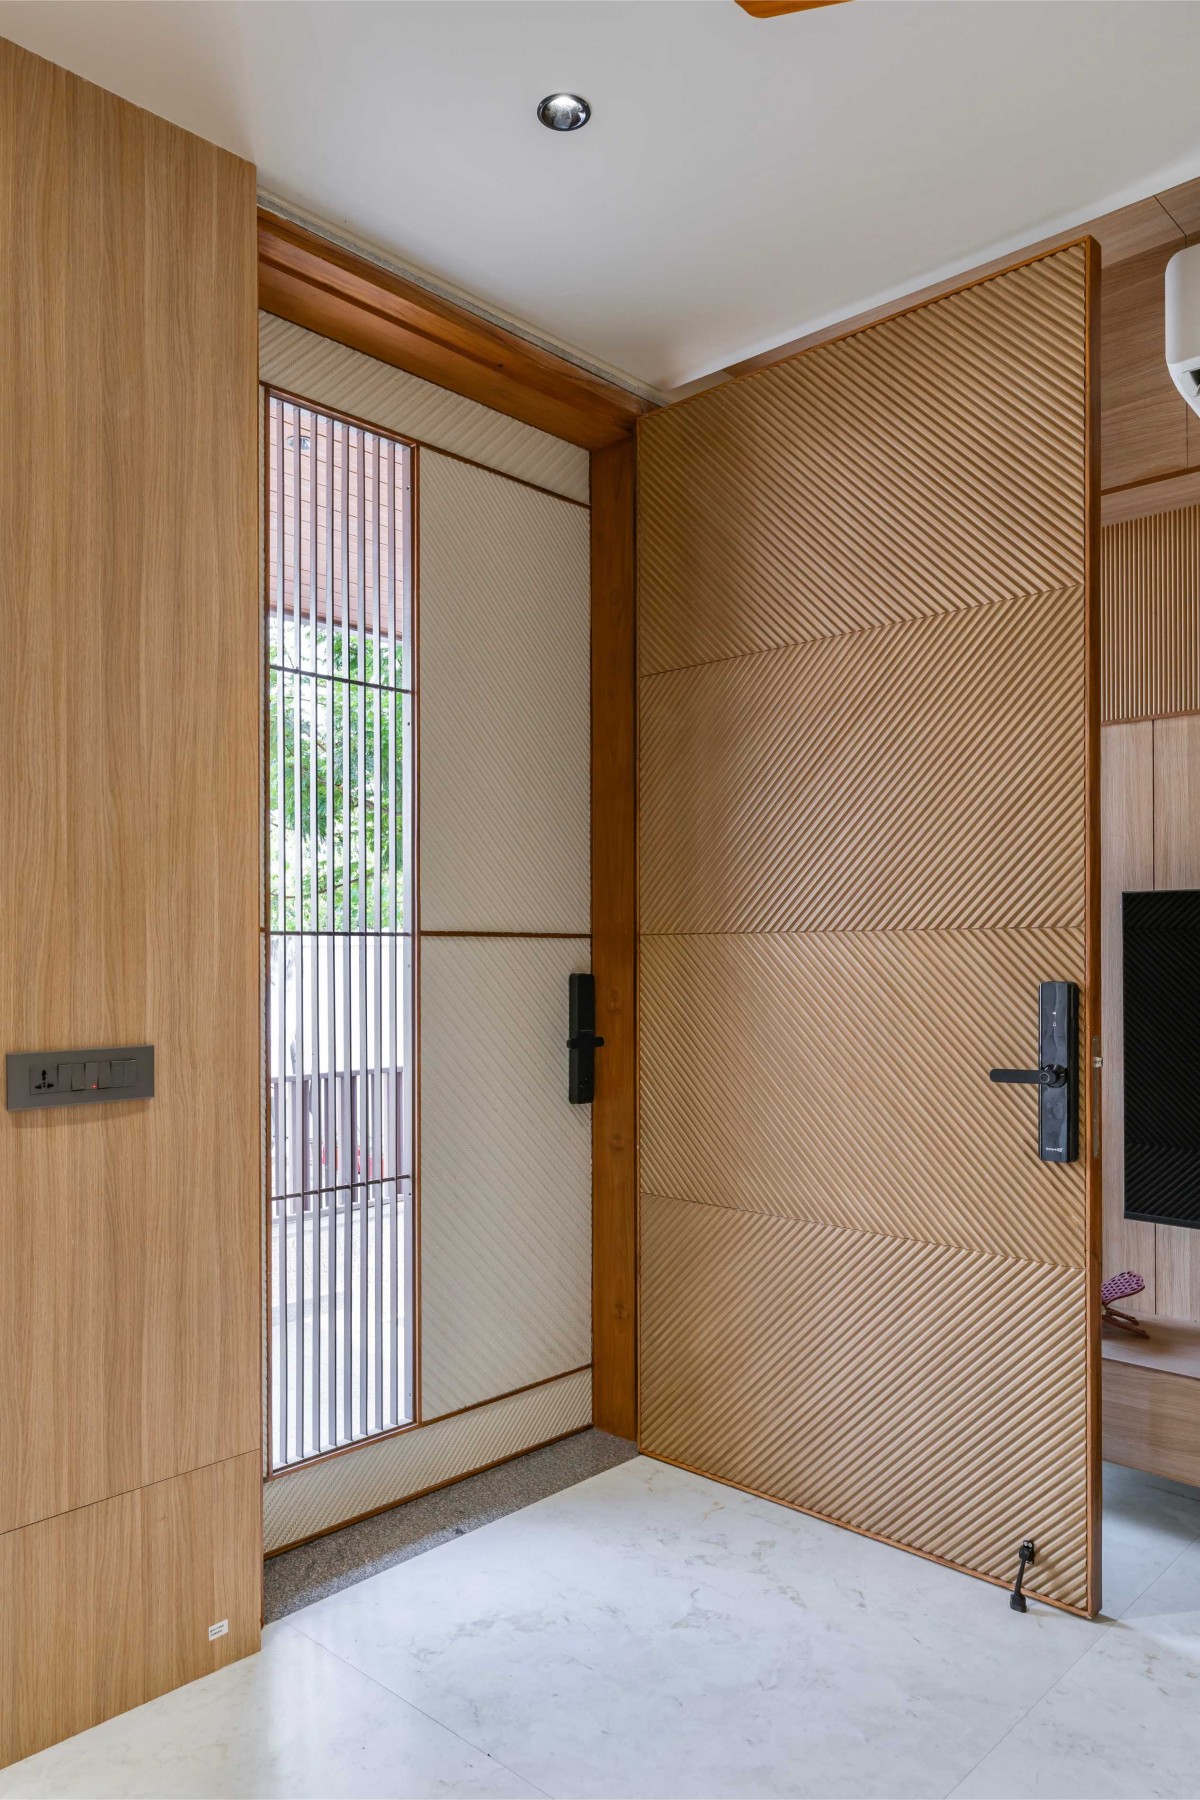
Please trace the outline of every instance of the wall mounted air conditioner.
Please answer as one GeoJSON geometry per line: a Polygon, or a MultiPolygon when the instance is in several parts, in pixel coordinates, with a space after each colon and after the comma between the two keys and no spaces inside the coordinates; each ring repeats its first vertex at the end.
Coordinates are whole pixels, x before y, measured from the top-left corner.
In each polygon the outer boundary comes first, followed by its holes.
{"type": "Polygon", "coordinates": [[[1167,364],[1174,383],[1192,409],[1200,413],[1200,244],[1179,250],[1169,261],[1165,273],[1165,343],[1167,364]]]}

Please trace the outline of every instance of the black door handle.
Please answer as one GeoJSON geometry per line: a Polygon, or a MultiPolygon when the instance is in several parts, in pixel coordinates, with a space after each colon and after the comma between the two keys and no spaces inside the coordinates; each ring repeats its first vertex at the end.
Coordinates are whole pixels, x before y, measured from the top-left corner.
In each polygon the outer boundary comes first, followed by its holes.
{"type": "Polygon", "coordinates": [[[1060,1065],[1042,1065],[1035,1069],[1013,1069],[997,1068],[989,1071],[989,1078],[992,1082],[1022,1084],[1048,1088],[1065,1086],[1068,1078],[1068,1069],[1060,1065]]]}
{"type": "Polygon", "coordinates": [[[1078,1159],[1078,987],[1071,982],[1044,982],[1039,985],[1038,1066],[1024,1069],[996,1068],[988,1071],[991,1082],[1035,1086],[1038,1091],[1038,1156],[1040,1160],[1068,1163],[1078,1159]]]}
{"type": "Polygon", "coordinates": [[[589,973],[571,973],[569,978],[568,1036],[566,1040],[569,1054],[568,1100],[573,1104],[585,1104],[593,1101],[595,1088],[594,1051],[604,1045],[604,1038],[595,1032],[595,992],[594,977],[589,973]]]}

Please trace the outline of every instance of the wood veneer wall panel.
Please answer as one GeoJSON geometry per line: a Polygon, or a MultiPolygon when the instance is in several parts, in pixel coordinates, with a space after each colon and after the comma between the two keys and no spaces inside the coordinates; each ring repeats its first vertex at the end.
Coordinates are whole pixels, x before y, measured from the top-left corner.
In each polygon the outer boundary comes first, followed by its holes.
{"type": "Polygon", "coordinates": [[[1104,1085],[1104,1143],[1105,1177],[1104,1270],[1107,1275],[1128,1267],[1142,1274],[1147,1287],[1130,1305],[1132,1310],[1162,1317],[1200,1322],[1200,1231],[1128,1220],[1124,1217],[1121,896],[1124,891],[1200,886],[1200,715],[1105,726],[1103,733],[1104,956],[1105,1046],[1104,1085]]]}
{"type": "Polygon", "coordinates": [[[1102,523],[1104,527],[1200,503],[1200,469],[1192,469],[1102,495],[1102,523]]]}
{"type": "Polygon", "coordinates": [[[1173,1479],[1200,1485],[1200,1381],[1193,1376],[1176,1375],[1105,1358],[1103,1374],[1104,1410],[1104,1452],[1106,1459],[1173,1479]]]}
{"type": "Polygon", "coordinates": [[[5,1630],[0,1636],[0,1767],[142,1702],[144,1695],[141,1635],[144,1624],[144,1590],[141,1572],[141,1494],[136,1491],[0,1535],[0,1591],[4,1596],[5,1630]]]}
{"type": "Polygon", "coordinates": [[[1191,505],[1106,526],[1103,535],[1103,701],[1104,735],[1105,946],[1105,1271],[1131,1266],[1143,1275],[1147,1289],[1134,1305],[1149,1313],[1200,1321],[1200,1232],[1125,1220],[1123,1213],[1123,1053],[1121,1024],[1120,895],[1124,889],[1200,886],[1200,698],[1200,506],[1191,505]]]}
{"type": "Polygon", "coordinates": [[[141,1570],[145,1586],[143,1672],[146,1699],[154,1697],[259,1649],[262,1602],[262,1486],[259,1454],[252,1452],[141,1490],[141,1570]],[[208,1627],[227,1618],[230,1632],[210,1642],[208,1627]]]}
{"type": "Polygon", "coordinates": [[[1101,337],[1102,383],[1101,455],[1105,489],[1158,477],[1188,467],[1188,408],[1167,372],[1163,348],[1163,295],[1166,263],[1183,243],[1183,235],[1105,269],[1101,337]]]}
{"type": "Polygon", "coordinates": [[[1102,644],[1103,678],[1102,717],[1106,724],[1200,711],[1200,506],[1193,505],[1105,526],[1102,536],[1102,644]]]}
{"type": "Polygon", "coordinates": [[[1104,1275],[1130,1269],[1143,1274],[1146,1290],[1129,1304],[1130,1310],[1155,1312],[1155,1226],[1124,1218],[1124,1087],[1122,941],[1122,893],[1127,890],[1148,890],[1154,887],[1154,783],[1153,724],[1146,722],[1106,727],[1102,735],[1101,827],[1104,851],[1102,873],[1102,980],[1104,1000],[1103,1135],[1104,1183],[1104,1275]]]}
{"type": "Polygon", "coordinates": [[[1182,234],[1192,236],[1200,233],[1200,179],[1194,178],[1158,194],[1156,198],[1182,234]]]}
{"type": "Polygon", "coordinates": [[[0,1005],[8,1049],[154,1042],[156,1098],[75,1111],[0,1115],[0,1313],[22,1323],[0,1337],[0,1526],[3,1530],[249,1450],[260,1442],[259,1244],[258,687],[254,170],[247,164],[6,43],[0,43],[0,174],[6,251],[0,285],[4,433],[0,433],[5,652],[0,661],[0,1005]]]}
{"type": "Polygon", "coordinates": [[[0,1636],[0,1767],[240,1658],[258,1647],[261,1598],[260,1562],[243,1549],[260,1534],[261,1482],[258,1454],[251,1453],[0,1535],[0,1592],[4,1597],[4,1631],[0,1636]],[[227,1618],[229,1632],[210,1641],[207,1628],[227,1618]]]}
{"type": "Polygon", "coordinates": [[[1095,613],[1092,578],[1094,252],[1080,245],[661,412],[639,427],[642,1183],[641,1399],[643,1448],[992,1577],[1010,1576],[1021,1537],[1039,1533],[1035,1592],[1084,1611],[1097,1605],[1091,1303],[1095,1164],[1051,1168],[1036,1159],[1033,1108],[987,1084],[987,1066],[1034,1056],[1038,980],[1072,978],[1095,1003],[1095,613]]]}
{"type": "Polygon", "coordinates": [[[155,1099],[60,1112],[0,1114],[0,1525],[17,1613],[4,1635],[5,1755],[20,1754],[255,1647],[258,1633],[260,1398],[259,615],[257,561],[255,178],[250,165],[3,41],[0,45],[0,204],[6,250],[0,281],[0,492],[5,653],[0,662],[0,1010],[10,1051],[152,1041],[157,1054],[155,1099]],[[214,1585],[230,1593],[230,1635],[208,1646],[214,1585]],[[236,1458],[236,1502],[223,1484],[236,1458]]]}
{"type": "Polygon", "coordinates": [[[1153,724],[1154,774],[1154,886],[1161,889],[1191,888],[1200,885],[1200,830],[1196,829],[1200,813],[1200,717],[1156,719],[1153,724]]]}
{"type": "MultiPolygon", "coordinates": [[[[1155,721],[1154,726],[1154,885],[1156,889],[1200,888],[1200,716],[1155,721]]],[[[1155,1310],[1169,1317],[1200,1322],[1200,1229],[1156,1225],[1155,1310]]]]}

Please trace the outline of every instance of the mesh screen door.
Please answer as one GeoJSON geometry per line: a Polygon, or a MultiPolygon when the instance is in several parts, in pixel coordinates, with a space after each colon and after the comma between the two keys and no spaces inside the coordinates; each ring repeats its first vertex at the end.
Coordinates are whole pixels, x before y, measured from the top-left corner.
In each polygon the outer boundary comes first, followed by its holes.
{"type": "Polygon", "coordinates": [[[1081,243],[647,417],[639,447],[641,1402],[643,1449],[1001,1582],[1014,1579],[1022,1539],[1038,1546],[1026,1591],[1084,1612],[1097,1607],[1094,1229],[1099,1183],[1090,1051],[1097,1024],[1096,630],[1091,590],[1094,246],[1081,243]],[[1038,984],[1051,979],[1081,984],[1085,1057],[1080,1160],[1062,1167],[1038,1160],[1035,1089],[990,1085],[989,1067],[1037,1061],[1038,984]]]}
{"type": "Polygon", "coordinates": [[[267,393],[266,758],[269,1143],[270,1457],[275,1470],[394,1428],[412,1417],[412,857],[410,451],[406,445],[273,393],[267,393]]]}

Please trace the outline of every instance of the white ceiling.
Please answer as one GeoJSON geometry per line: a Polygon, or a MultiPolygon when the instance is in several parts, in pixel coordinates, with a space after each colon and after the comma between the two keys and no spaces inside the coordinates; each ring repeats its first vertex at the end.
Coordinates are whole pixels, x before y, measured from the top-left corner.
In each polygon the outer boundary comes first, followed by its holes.
{"type": "Polygon", "coordinates": [[[770,21],[752,21],[730,0],[341,0],[106,0],[0,3],[0,33],[255,161],[262,187],[637,380],[670,389],[838,317],[1200,172],[1200,4],[1176,0],[867,0],[770,21]],[[594,121],[577,135],[550,134],[535,121],[534,106],[545,92],[566,87],[588,96],[594,121]]]}

